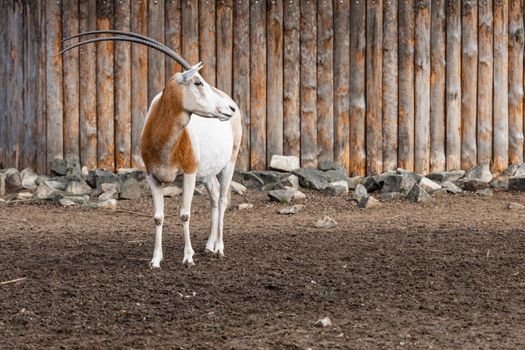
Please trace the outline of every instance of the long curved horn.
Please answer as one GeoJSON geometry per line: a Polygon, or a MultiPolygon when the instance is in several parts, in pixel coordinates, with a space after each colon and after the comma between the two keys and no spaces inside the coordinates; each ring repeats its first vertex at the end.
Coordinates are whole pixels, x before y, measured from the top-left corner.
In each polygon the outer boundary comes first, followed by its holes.
{"type": "Polygon", "coordinates": [[[99,34],[117,34],[121,36],[127,36],[136,38],[156,44],[164,48],[170,52],[174,56],[178,58],[177,60],[186,70],[192,67],[185,59],[170,48],[164,44],[163,44],[156,40],[141,34],[130,32],[118,30],[92,30],[94,31],[89,31],[76,34],[62,39],[62,42],[75,38],[86,35],[99,34]]]}
{"type": "MultiPolygon", "coordinates": [[[[169,57],[176,61],[186,70],[191,69],[191,65],[184,59],[174,51],[162,44],[150,38],[134,33],[122,32],[124,36],[101,37],[83,41],[73,45],[65,48],[56,55],[58,55],[63,53],[69,50],[82,45],[90,43],[104,41],[126,41],[141,44],[155,49],[163,53],[169,57]]],[[[120,32],[122,31],[102,31],[94,31],[81,33],[61,40],[64,41],[78,36],[92,34],[108,32],[120,32]]]]}

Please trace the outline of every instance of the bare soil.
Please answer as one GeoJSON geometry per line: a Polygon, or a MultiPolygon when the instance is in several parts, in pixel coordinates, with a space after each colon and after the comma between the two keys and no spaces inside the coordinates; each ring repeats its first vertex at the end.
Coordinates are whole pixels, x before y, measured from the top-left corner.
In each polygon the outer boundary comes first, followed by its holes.
{"type": "Polygon", "coordinates": [[[21,204],[0,206],[0,282],[21,278],[26,280],[0,285],[0,349],[83,348],[87,349],[152,348],[175,349],[263,349],[412,348],[511,349],[525,348],[525,211],[506,208],[511,201],[525,204],[525,193],[498,193],[489,198],[474,195],[448,196],[426,206],[399,201],[386,203],[379,209],[360,210],[347,198],[330,198],[309,191],[305,209],[292,217],[276,214],[281,205],[269,203],[263,193],[250,192],[245,196],[232,196],[232,208],[227,212],[225,236],[226,258],[220,259],[203,253],[210,221],[207,197],[196,195],[192,211],[192,235],[196,266],[189,268],[182,267],[183,241],[178,215],[179,198],[168,199],[162,269],[152,270],[147,266],[152,254],[154,229],[151,200],[120,202],[118,211],[21,204]],[[338,226],[328,230],[314,228],[314,222],[326,214],[338,221],[338,226]],[[317,319],[329,316],[333,326],[321,328],[313,326],[317,319]],[[255,209],[239,211],[234,206],[242,202],[253,202],[255,209]]]}

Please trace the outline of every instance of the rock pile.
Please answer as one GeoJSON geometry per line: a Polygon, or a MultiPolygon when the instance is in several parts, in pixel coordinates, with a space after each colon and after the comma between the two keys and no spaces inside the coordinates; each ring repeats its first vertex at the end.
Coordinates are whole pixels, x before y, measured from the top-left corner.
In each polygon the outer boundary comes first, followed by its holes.
{"type": "MultiPolygon", "coordinates": [[[[525,164],[509,166],[505,171],[499,174],[492,174],[488,164],[482,163],[467,171],[460,170],[439,172],[424,175],[406,171],[402,169],[364,177],[348,177],[344,168],[331,161],[321,162],[319,169],[309,168],[299,168],[299,158],[291,156],[274,156],[270,163],[271,171],[239,171],[235,173],[231,187],[233,194],[244,195],[248,188],[267,192],[270,201],[287,204],[307,199],[302,189],[317,190],[329,196],[344,196],[356,203],[359,208],[372,208],[380,206],[381,202],[402,199],[419,203],[432,202],[434,197],[465,192],[472,192],[484,196],[491,196],[494,191],[510,190],[515,191],[525,191],[525,164]]],[[[0,203],[5,203],[13,199],[30,201],[47,200],[54,201],[64,206],[86,205],[105,208],[116,208],[118,200],[135,199],[150,195],[145,172],[135,169],[120,169],[116,174],[102,169],[91,170],[81,169],[79,161],[75,159],[57,159],[51,163],[52,176],[37,175],[31,168],[20,171],[12,168],[0,170],[0,203]]],[[[181,195],[182,191],[180,180],[164,187],[164,196],[169,197],[181,195]]],[[[291,214],[299,211],[302,206],[296,206],[289,210],[284,210],[282,214],[291,214]]],[[[199,185],[196,190],[196,194],[201,194],[206,191],[199,185]]]]}

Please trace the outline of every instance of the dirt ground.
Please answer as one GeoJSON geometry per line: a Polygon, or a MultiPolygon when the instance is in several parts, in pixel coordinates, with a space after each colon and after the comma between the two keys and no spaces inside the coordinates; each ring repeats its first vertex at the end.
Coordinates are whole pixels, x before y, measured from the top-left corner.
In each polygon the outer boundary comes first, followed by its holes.
{"type": "Polygon", "coordinates": [[[151,270],[148,265],[153,247],[152,205],[150,200],[118,202],[123,211],[22,204],[0,206],[0,282],[21,278],[26,280],[0,285],[0,349],[83,348],[87,349],[152,348],[179,349],[260,349],[415,348],[510,349],[525,348],[525,210],[511,210],[506,207],[512,201],[525,204],[525,193],[497,193],[490,198],[471,195],[449,196],[425,206],[404,202],[390,202],[377,209],[360,210],[346,198],[330,198],[309,191],[304,211],[292,216],[277,215],[278,204],[269,203],[263,193],[250,192],[244,196],[232,195],[232,208],[227,212],[225,235],[225,258],[221,259],[204,254],[210,218],[207,197],[195,196],[191,223],[196,265],[192,268],[182,267],[183,241],[178,215],[179,198],[167,199],[163,264],[160,270],[151,270]],[[314,228],[314,222],[326,214],[340,222],[336,228],[326,230],[314,228]],[[313,326],[317,320],[327,316],[332,320],[332,327],[320,328],[313,326]],[[245,201],[253,203],[255,209],[240,211],[234,205],[245,201]]]}

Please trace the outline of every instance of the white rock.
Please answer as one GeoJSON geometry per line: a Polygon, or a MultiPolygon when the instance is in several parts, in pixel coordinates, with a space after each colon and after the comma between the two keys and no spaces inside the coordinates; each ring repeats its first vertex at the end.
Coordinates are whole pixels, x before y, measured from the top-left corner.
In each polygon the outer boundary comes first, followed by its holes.
{"type": "Polygon", "coordinates": [[[78,205],[76,203],[71,200],[66,198],[63,198],[59,200],[59,202],[62,206],[66,207],[78,205]]]}
{"type": "Polygon", "coordinates": [[[420,186],[428,192],[429,191],[435,191],[441,188],[441,185],[425,177],[423,177],[420,182],[420,186]]]}
{"type": "Polygon", "coordinates": [[[509,203],[508,208],[512,210],[521,210],[525,209],[525,206],[522,204],[514,202],[510,202],[512,203],[509,203]]]}
{"type": "Polygon", "coordinates": [[[320,219],[315,223],[315,227],[320,228],[331,228],[336,227],[338,223],[333,219],[328,216],[326,216],[321,219],[320,219]]]}
{"type": "Polygon", "coordinates": [[[329,317],[325,317],[325,318],[318,320],[315,324],[315,326],[320,327],[327,327],[332,325],[331,321],[329,317]]]}
{"type": "Polygon", "coordinates": [[[118,197],[118,192],[116,188],[111,189],[111,190],[104,192],[98,196],[98,200],[101,201],[105,201],[111,199],[117,199],[118,197]]]}
{"type": "Polygon", "coordinates": [[[270,162],[270,168],[283,171],[290,172],[296,169],[300,168],[300,162],[298,157],[294,156],[273,155],[270,162]]]}
{"type": "Polygon", "coordinates": [[[287,207],[283,208],[278,211],[280,213],[278,214],[288,215],[295,214],[297,213],[304,208],[304,205],[293,205],[295,206],[287,207]]]}
{"type": "Polygon", "coordinates": [[[31,192],[20,192],[17,194],[17,198],[22,199],[28,199],[34,196],[33,195],[31,192]]]}
{"type": "Polygon", "coordinates": [[[23,170],[22,170],[20,174],[22,179],[22,186],[24,189],[28,189],[33,190],[37,188],[36,181],[38,178],[38,174],[35,173],[32,169],[28,168],[27,168],[23,170]]]}
{"type": "Polygon", "coordinates": [[[242,195],[246,192],[247,188],[243,185],[237,182],[233,181],[232,180],[230,187],[231,191],[232,191],[237,194],[242,195]]]}
{"type": "Polygon", "coordinates": [[[115,199],[106,199],[108,200],[101,201],[96,204],[96,207],[99,208],[107,209],[111,209],[113,210],[117,208],[117,200],[115,199]]]}
{"type": "Polygon", "coordinates": [[[48,183],[51,181],[45,181],[41,183],[40,184],[35,193],[35,197],[39,199],[46,199],[50,198],[52,194],[57,191],[48,183]]]}
{"type": "Polygon", "coordinates": [[[181,195],[183,191],[182,188],[181,188],[177,186],[165,186],[163,189],[163,193],[164,197],[172,197],[181,195]]]}
{"type": "Polygon", "coordinates": [[[525,174],[525,162],[521,164],[520,164],[517,169],[513,176],[524,176],[525,174]]]}
{"type": "Polygon", "coordinates": [[[255,206],[254,205],[250,203],[242,203],[238,205],[238,209],[240,210],[244,210],[251,209],[255,206]]]}
{"type": "Polygon", "coordinates": [[[118,189],[118,187],[116,183],[102,183],[101,186],[101,190],[104,192],[117,191],[118,189]]]}
{"type": "Polygon", "coordinates": [[[306,195],[302,192],[298,190],[296,190],[293,196],[293,199],[296,200],[304,200],[306,199],[306,195]]]}

